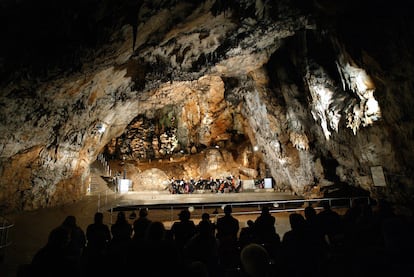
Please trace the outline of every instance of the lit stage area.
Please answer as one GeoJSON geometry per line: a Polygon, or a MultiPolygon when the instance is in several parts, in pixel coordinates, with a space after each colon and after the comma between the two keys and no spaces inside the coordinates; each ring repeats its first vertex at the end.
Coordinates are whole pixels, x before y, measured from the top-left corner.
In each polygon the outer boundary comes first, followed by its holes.
{"type": "Polygon", "coordinates": [[[282,201],[295,200],[299,200],[301,199],[289,193],[264,191],[262,192],[251,192],[229,193],[205,193],[183,194],[173,194],[158,192],[129,192],[124,194],[118,195],[118,198],[110,202],[108,200],[106,205],[103,203],[102,209],[107,210],[119,211],[120,210],[133,210],[145,207],[151,209],[174,209],[186,207],[203,208],[211,208],[222,207],[223,205],[242,206],[266,204],[271,205],[282,201]]]}
{"type": "Polygon", "coordinates": [[[131,180],[127,179],[120,179],[126,183],[126,189],[122,189],[120,185],[115,189],[112,179],[102,175],[99,167],[92,167],[92,176],[89,194],[97,197],[97,203],[98,211],[110,213],[112,223],[116,213],[123,210],[130,219],[134,219],[139,209],[144,208],[148,209],[153,219],[165,222],[177,220],[179,211],[183,209],[189,209],[193,219],[198,220],[204,212],[218,216],[223,215],[223,207],[230,204],[233,208],[233,214],[237,216],[246,215],[250,215],[255,216],[260,213],[263,206],[270,208],[270,213],[292,212],[303,211],[305,207],[311,205],[316,209],[321,209],[321,201],[328,201],[333,208],[346,208],[350,206],[354,197],[338,198],[329,198],[307,199],[298,196],[289,191],[283,192],[277,191],[273,188],[256,188],[251,184],[247,186],[247,181],[244,179],[243,188],[240,192],[220,192],[216,193],[209,190],[196,190],[192,193],[173,194],[166,190],[140,191],[135,191],[131,189],[131,180]]]}
{"type": "Polygon", "coordinates": [[[242,189],[238,192],[212,192],[209,190],[196,190],[192,193],[172,194],[168,190],[136,191],[132,190],[131,179],[119,179],[116,188],[112,181],[113,179],[102,174],[105,167],[101,167],[98,162],[91,169],[92,176],[90,188],[88,194],[98,196],[98,209],[101,211],[109,211],[114,212],[122,210],[125,211],[133,211],[142,208],[155,209],[159,210],[162,209],[173,210],[191,207],[196,210],[200,209],[205,210],[216,209],[220,212],[220,208],[224,205],[240,206],[265,205],[277,206],[276,202],[298,200],[303,202],[300,197],[295,196],[292,192],[280,192],[268,187],[260,188],[255,188],[252,179],[249,185],[247,180],[244,180],[242,189]],[[125,184],[124,188],[121,186],[125,184]]]}
{"type": "Polygon", "coordinates": [[[166,222],[172,222],[178,219],[179,212],[183,209],[188,209],[191,213],[191,218],[198,221],[203,213],[209,213],[213,218],[224,215],[223,209],[225,205],[231,205],[233,209],[233,214],[238,217],[242,216],[246,216],[254,218],[261,213],[261,209],[265,206],[269,208],[271,213],[302,212],[304,208],[310,205],[317,210],[322,209],[321,201],[328,201],[333,208],[338,209],[349,208],[354,198],[364,198],[366,202],[370,200],[366,197],[327,198],[309,199],[301,198],[290,193],[267,191],[264,188],[262,191],[231,193],[214,193],[178,194],[172,194],[161,192],[130,192],[116,196],[115,194],[106,198],[100,198],[99,210],[110,213],[111,217],[111,224],[115,220],[117,212],[124,211],[129,219],[133,220],[137,216],[139,209],[143,208],[148,209],[152,219],[162,221],[168,225],[170,225],[166,222]]]}
{"type": "Polygon", "coordinates": [[[198,221],[203,213],[209,213],[213,218],[224,214],[223,209],[225,205],[232,205],[234,216],[250,215],[254,217],[261,212],[261,207],[266,206],[271,208],[271,212],[286,211],[287,208],[292,209],[301,209],[304,205],[304,199],[299,198],[289,193],[276,192],[263,190],[262,192],[219,193],[170,194],[166,192],[130,192],[122,194],[107,196],[106,199],[101,197],[100,210],[111,214],[111,223],[116,219],[116,214],[120,211],[124,211],[129,219],[135,219],[139,209],[143,208],[148,209],[152,219],[163,221],[168,228],[170,222],[177,220],[179,212],[183,209],[188,209],[191,213],[191,218],[198,221]]]}

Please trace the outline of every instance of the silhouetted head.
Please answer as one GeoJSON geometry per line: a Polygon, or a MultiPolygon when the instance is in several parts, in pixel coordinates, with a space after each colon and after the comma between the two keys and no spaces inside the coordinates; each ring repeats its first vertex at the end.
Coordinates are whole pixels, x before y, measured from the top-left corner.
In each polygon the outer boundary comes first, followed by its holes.
{"type": "Polygon", "coordinates": [[[50,232],[48,239],[47,246],[56,249],[62,249],[66,247],[68,245],[70,237],[69,231],[67,229],[60,227],[58,227],[50,232]]]}
{"type": "Polygon", "coordinates": [[[94,218],[94,222],[97,223],[103,223],[103,213],[99,212],[96,212],[94,218]]]}
{"type": "Polygon", "coordinates": [[[210,215],[207,213],[203,213],[202,215],[202,219],[203,221],[207,221],[210,220],[210,215]]]}
{"type": "Polygon", "coordinates": [[[187,210],[189,209],[183,209],[179,214],[179,219],[182,220],[189,220],[191,215],[189,211],[187,210]]]}
{"type": "Polygon", "coordinates": [[[200,221],[199,226],[198,224],[199,230],[199,232],[201,236],[207,236],[211,234],[212,234],[213,227],[211,223],[207,221],[200,221]]]}
{"type": "Polygon", "coordinates": [[[146,217],[148,214],[148,210],[145,208],[141,208],[139,211],[139,217],[146,217]]]}
{"type": "Polygon", "coordinates": [[[254,221],[249,219],[247,222],[247,224],[250,228],[251,227],[254,225],[254,221]]]}
{"type": "Polygon", "coordinates": [[[162,222],[154,221],[156,222],[151,222],[146,231],[146,238],[151,241],[158,241],[164,239],[165,235],[165,228],[163,223],[162,222]]]}
{"type": "Polygon", "coordinates": [[[307,219],[311,219],[315,218],[317,214],[316,215],[316,210],[311,206],[307,206],[309,207],[306,207],[304,211],[305,217],[307,219]]]}
{"type": "Polygon", "coordinates": [[[230,205],[226,205],[224,208],[224,212],[227,216],[228,215],[232,213],[232,207],[230,205]]]}
{"type": "Polygon", "coordinates": [[[252,277],[260,277],[269,276],[269,269],[270,271],[269,264],[270,260],[268,252],[265,248],[258,244],[252,243],[243,248],[240,254],[240,260],[242,265],[242,269],[247,276],[252,277]]]}
{"type": "Polygon", "coordinates": [[[75,216],[69,215],[71,216],[67,216],[62,224],[65,227],[70,227],[68,228],[76,227],[76,220],[75,216]]]}
{"type": "Polygon", "coordinates": [[[120,222],[125,222],[126,220],[126,216],[124,212],[123,211],[119,211],[117,215],[117,220],[115,221],[120,222]]]}
{"type": "Polygon", "coordinates": [[[293,213],[289,215],[289,219],[291,227],[292,230],[299,229],[304,227],[306,222],[305,221],[304,217],[300,214],[296,213],[293,213]]]}
{"type": "Polygon", "coordinates": [[[269,209],[268,207],[264,206],[263,208],[262,206],[261,214],[264,215],[269,215],[270,214],[269,209]]]}

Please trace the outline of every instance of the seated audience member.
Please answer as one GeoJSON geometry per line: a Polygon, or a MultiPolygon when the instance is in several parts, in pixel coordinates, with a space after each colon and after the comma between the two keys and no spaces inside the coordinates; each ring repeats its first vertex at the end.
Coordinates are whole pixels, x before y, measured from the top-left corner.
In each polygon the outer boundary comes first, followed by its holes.
{"type": "Polygon", "coordinates": [[[317,218],[324,236],[327,238],[329,244],[333,246],[340,244],[343,239],[340,237],[343,235],[343,231],[342,220],[339,214],[331,209],[330,205],[328,201],[324,201],[322,204],[323,210],[317,214],[317,218]]]}
{"type": "Polygon", "coordinates": [[[250,277],[268,277],[272,276],[272,270],[270,264],[270,258],[265,248],[258,244],[253,243],[248,245],[242,249],[240,254],[241,268],[241,276],[250,277]]]}
{"type": "Polygon", "coordinates": [[[86,275],[97,275],[102,276],[102,275],[106,269],[99,264],[106,262],[107,256],[108,246],[111,240],[111,234],[108,226],[103,223],[103,213],[97,212],[94,217],[94,223],[88,225],[86,232],[87,245],[84,254],[86,265],[86,275]]]}
{"type": "Polygon", "coordinates": [[[313,254],[319,256],[321,263],[324,258],[325,259],[328,254],[328,245],[325,239],[324,234],[320,225],[318,219],[316,211],[312,206],[307,206],[304,211],[306,226],[307,231],[309,235],[309,243],[312,245],[310,246],[313,250],[313,254]]]}
{"type": "Polygon", "coordinates": [[[239,221],[232,214],[232,208],[229,204],[224,207],[224,216],[217,219],[217,232],[216,236],[219,241],[219,254],[220,264],[223,270],[226,270],[226,268],[232,268],[236,267],[239,263],[238,235],[239,227],[239,221]]]}
{"type": "Polygon", "coordinates": [[[103,223],[103,213],[97,212],[94,217],[94,223],[88,225],[86,233],[87,245],[88,250],[93,252],[97,254],[103,254],[106,250],[109,243],[111,239],[111,234],[108,226],[103,223]]]}
{"type": "Polygon", "coordinates": [[[86,237],[84,232],[77,224],[75,216],[70,215],[66,217],[61,226],[61,227],[68,231],[69,235],[69,242],[67,247],[67,251],[68,255],[73,261],[75,266],[80,273],[81,269],[81,260],[86,243],[86,237]]]}
{"type": "Polygon", "coordinates": [[[275,228],[276,221],[275,217],[270,214],[269,208],[265,206],[262,209],[261,213],[254,222],[254,242],[263,245],[271,256],[275,259],[280,247],[280,238],[276,231],[276,226],[275,228]]]}
{"type": "Polygon", "coordinates": [[[27,276],[42,277],[47,277],[62,276],[66,277],[77,276],[79,275],[78,266],[74,260],[68,255],[68,249],[70,238],[69,231],[61,226],[51,231],[49,235],[47,244],[36,253],[33,258],[29,268],[30,274],[27,276]]]}
{"type": "Polygon", "coordinates": [[[240,231],[239,238],[239,247],[242,249],[247,245],[254,242],[254,221],[249,219],[247,222],[247,226],[242,228],[240,231]]]}
{"type": "Polygon", "coordinates": [[[136,240],[143,240],[145,236],[146,232],[147,229],[151,222],[152,221],[148,219],[148,210],[145,208],[141,208],[139,211],[139,215],[138,219],[135,220],[133,226],[134,232],[133,239],[136,240]]]}
{"type": "Polygon", "coordinates": [[[166,239],[166,232],[164,224],[162,222],[152,221],[148,227],[145,238],[137,252],[135,252],[130,264],[132,276],[162,277],[169,276],[180,276],[184,268],[182,260],[182,257],[176,244],[173,240],[166,239]]]}
{"type": "Polygon", "coordinates": [[[67,216],[61,226],[63,228],[67,230],[69,234],[70,238],[68,246],[68,250],[70,255],[77,259],[79,259],[86,244],[86,239],[84,231],[77,225],[76,218],[75,216],[67,216]]]}
{"type": "Polygon", "coordinates": [[[188,241],[196,232],[196,227],[193,221],[191,220],[190,219],[191,215],[188,209],[183,209],[179,214],[179,221],[174,222],[171,228],[171,233],[172,237],[181,251],[184,247],[184,246],[188,241]]]}
{"type": "Polygon", "coordinates": [[[282,246],[281,253],[283,261],[282,263],[287,271],[284,273],[294,276],[315,276],[311,274],[314,274],[318,272],[318,256],[311,252],[315,250],[312,247],[311,238],[312,234],[308,230],[306,222],[303,216],[298,213],[293,213],[289,215],[289,221],[291,226],[291,230],[285,233],[282,240],[282,246]]]}
{"type": "Polygon", "coordinates": [[[131,236],[133,231],[132,227],[127,220],[124,212],[120,211],[117,215],[117,219],[115,223],[111,226],[112,240],[114,242],[128,242],[131,240],[131,236]]]}
{"type": "Polygon", "coordinates": [[[197,226],[197,229],[201,228],[200,227],[200,223],[202,222],[206,222],[210,223],[212,228],[211,231],[214,236],[216,229],[216,224],[211,221],[210,218],[210,214],[208,213],[203,213],[201,219],[201,220],[197,226]]]}
{"type": "Polygon", "coordinates": [[[218,241],[215,237],[212,231],[214,227],[209,221],[200,221],[197,234],[190,239],[184,246],[184,257],[186,264],[190,264],[194,262],[202,262],[206,267],[208,271],[210,276],[217,276],[218,264],[218,241]]]}
{"type": "Polygon", "coordinates": [[[128,255],[132,242],[131,236],[132,234],[132,227],[127,220],[124,212],[120,211],[117,215],[117,219],[115,223],[111,227],[112,239],[109,245],[108,250],[108,257],[111,261],[110,268],[112,274],[126,274],[126,268],[128,255]]]}

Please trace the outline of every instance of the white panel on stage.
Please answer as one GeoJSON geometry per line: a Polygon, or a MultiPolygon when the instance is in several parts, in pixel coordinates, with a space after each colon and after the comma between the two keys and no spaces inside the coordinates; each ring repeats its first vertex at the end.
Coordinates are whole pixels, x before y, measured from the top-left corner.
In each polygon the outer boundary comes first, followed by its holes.
{"type": "Polygon", "coordinates": [[[243,180],[242,185],[243,190],[255,189],[255,185],[254,180],[243,180]]]}
{"type": "Polygon", "coordinates": [[[272,178],[264,178],[264,188],[267,189],[271,189],[273,187],[272,184],[272,178]]]}
{"type": "Polygon", "coordinates": [[[119,193],[126,193],[128,192],[130,187],[132,184],[132,180],[128,179],[118,179],[118,189],[119,193]]]}

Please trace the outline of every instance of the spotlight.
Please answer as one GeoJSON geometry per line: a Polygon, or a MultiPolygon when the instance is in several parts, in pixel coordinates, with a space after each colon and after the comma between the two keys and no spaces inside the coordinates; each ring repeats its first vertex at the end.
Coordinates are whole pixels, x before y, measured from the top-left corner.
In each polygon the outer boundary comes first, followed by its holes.
{"type": "Polygon", "coordinates": [[[253,151],[256,152],[260,149],[259,148],[256,144],[254,147],[253,145],[253,151]]]}
{"type": "Polygon", "coordinates": [[[275,202],[273,203],[273,207],[278,208],[279,207],[279,203],[275,202]]]}
{"type": "Polygon", "coordinates": [[[194,212],[195,208],[193,206],[189,206],[191,207],[188,207],[188,209],[190,213],[194,212]]]}

